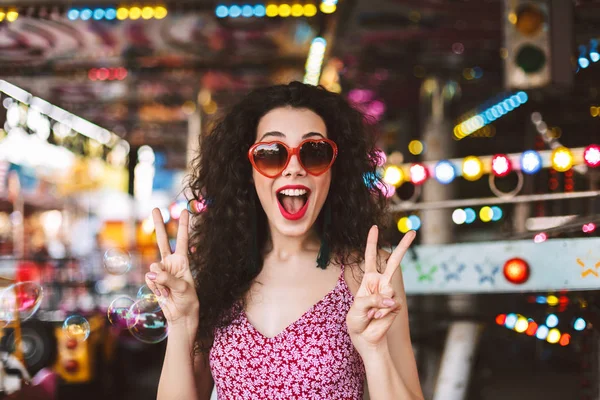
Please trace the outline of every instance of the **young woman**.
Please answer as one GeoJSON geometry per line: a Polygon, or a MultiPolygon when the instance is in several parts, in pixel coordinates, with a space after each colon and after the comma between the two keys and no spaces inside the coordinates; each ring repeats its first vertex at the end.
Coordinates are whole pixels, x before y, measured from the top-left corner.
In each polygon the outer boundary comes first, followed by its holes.
{"type": "Polygon", "coordinates": [[[161,300],[169,326],[169,338],[157,397],[162,400],[209,398],[214,383],[219,399],[331,399],[362,400],[366,379],[371,400],[423,399],[411,343],[400,262],[416,234],[408,232],[391,255],[378,248],[378,226],[383,220],[385,202],[376,173],[377,157],[372,138],[365,133],[364,116],[352,108],[341,96],[316,87],[296,82],[257,90],[244,97],[201,141],[200,154],[194,162],[189,187],[198,200],[204,201],[206,209],[194,218],[188,243],[188,213],[181,214],[175,252],[171,252],[159,210],[153,211],[161,262],[152,264],[145,281],[161,300]]]}

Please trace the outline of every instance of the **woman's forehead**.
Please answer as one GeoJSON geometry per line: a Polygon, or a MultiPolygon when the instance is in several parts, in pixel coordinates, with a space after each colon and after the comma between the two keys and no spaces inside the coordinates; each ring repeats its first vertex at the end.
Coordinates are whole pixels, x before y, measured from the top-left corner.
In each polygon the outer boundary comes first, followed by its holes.
{"type": "Polygon", "coordinates": [[[283,108],[277,108],[272,110],[263,116],[259,122],[257,129],[257,140],[260,140],[266,133],[281,133],[281,135],[267,135],[270,136],[279,136],[279,140],[287,139],[292,140],[301,140],[303,136],[309,133],[318,133],[327,138],[327,132],[325,124],[321,117],[311,110],[305,109],[299,109],[288,107],[283,108]]]}

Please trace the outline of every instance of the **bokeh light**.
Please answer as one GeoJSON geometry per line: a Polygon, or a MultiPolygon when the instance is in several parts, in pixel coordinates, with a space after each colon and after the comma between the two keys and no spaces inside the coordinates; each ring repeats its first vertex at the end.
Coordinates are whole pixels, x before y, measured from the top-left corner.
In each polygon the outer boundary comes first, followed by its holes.
{"type": "Polygon", "coordinates": [[[398,167],[394,166],[389,166],[385,169],[384,173],[383,180],[387,183],[394,186],[397,186],[404,181],[404,174],[402,170],[398,167]]]}
{"type": "Polygon", "coordinates": [[[520,159],[521,163],[521,169],[524,173],[529,174],[535,174],[540,170],[542,165],[542,161],[539,153],[533,150],[528,150],[523,152],[520,159]]]}
{"type": "Polygon", "coordinates": [[[600,166],[600,146],[596,145],[597,144],[594,144],[587,146],[584,151],[584,162],[590,167],[594,168],[600,166]]]}
{"type": "Polygon", "coordinates": [[[511,172],[512,168],[511,161],[506,155],[502,154],[498,154],[493,156],[492,161],[492,170],[495,176],[499,177],[503,177],[507,175],[511,172]]]}
{"type": "Polygon", "coordinates": [[[576,318],[573,324],[573,329],[575,329],[577,331],[582,331],[586,328],[587,324],[585,320],[583,318],[579,317],[577,318],[576,318]]]}
{"type": "Polygon", "coordinates": [[[465,222],[466,224],[470,224],[474,222],[476,220],[477,216],[476,212],[471,208],[465,208],[464,210],[466,218],[465,217],[465,222]]]}
{"type": "Polygon", "coordinates": [[[517,284],[521,284],[525,283],[528,279],[530,274],[530,268],[527,262],[520,258],[511,258],[505,262],[503,269],[503,273],[505,277],[510,283],[517,284]]]}
{"type": "Polygon", "coordinates": [[[550,314],[546,317],[546,321],[545,323],[549,328],[553,328],[557,326],[559,322],[559,321],[558,317],[554,314],[550,314]]]}
{"type": "Polygon", "coordinates": [[[410,178],[412,183],[416,185],[420,185],[424,183],[427,179],[428,177],[428,173],[427,168],[422,164],[416,163],[411,165],[410,170],[410,178]]]}
{"type": "Polygon", "coordinates": [[[496,222],[503,218],[503,212],[501,208],[498,206],[493,206],[491,207],[492,213],[492,221],[496,222]]]}
{"type": "Polygon", "coordinates": [[[546,340],[548,341],[548,343],[554,344],[559,342],[561,335],[560,331],[558,329],[554,328],[549,330],[546,340]]]}
{"type": "Polygon", "coordinates": [[[439,182],[443,184],[449,184],[455,179],[456,175],[456,171],[453,164],[449,161],[445,160],[440,160],[436,165],[434,169],[435,178],[439,182]]]}
{"type": "Polygon", "coordinates": [[[489,222],[492,220],[493,216],[493,212],[492,208],[488,206],[485,206],[480,209],[479,214],[481,221],[485,222],[489,222]]]}
{"type": "Polygon", "coordinates": [[[524,317],[523,316],[519,316],[516,323],[515,322],[514,330],[517,332],[522,333],[526,331],[529,325],[529,324],[528,320],[524,317]]]}
{"type": "Polygon", "coordinates": [[[452,214],[452,219],[455,224],[460,225],[465,223],[466,221],[467,216],[465,210],[461,209],[455,209],[452,214]]]}
{"type": "Polygon", "coordinates": [[[476,181],[482,176],[483,172],[483,167],[482,163],[478,157],[472,156],[468,156],[463,160],[462,169],[462,174],[464,178],[470,181],[476,181]]]}
{"type": "Polygon", "coordinates": [[[409,143],[408,148],[409,152],[414,155],[419,155],[423,152],[424,148],[423,144],[421,141],[417,140],[413,140],[409,143]]]}
{"type": "Polygon", "coordinates": [[[568,148],[564,147],[558,147],[552,151],[551,158],[552,167],[559,172],[565,172],[572,168],[573,164],[573,156],[571,152],[568,148]]]}
{"type": "Polygon", "coordinates": [[[536,337],[541,340],[545,340],[547,338],[549,331],[548,327],[547,327],[544,325],[540,325],[537,330],[536,333],[536,337]]]}

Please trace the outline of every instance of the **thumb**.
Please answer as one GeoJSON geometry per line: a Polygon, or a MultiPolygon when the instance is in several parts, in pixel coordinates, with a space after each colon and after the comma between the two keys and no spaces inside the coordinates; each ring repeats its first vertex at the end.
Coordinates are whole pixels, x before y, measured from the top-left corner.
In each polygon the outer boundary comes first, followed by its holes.
{"type": "Polygon", "coordinates": [[[162,285],[168,288],[173,291],[178,292],[184,292],[187,288],[188,283],[185,280],[174,277],[173,275],[165,271],[157,273],[154,282],[162,285]]]}
{"type": "Polygon", "coordinates": [[[366,315],[371,308],[390,308],[396,305],[396,301],[389,297],[378,294],[372,294],[372,295],[360,297],[355,298],[354,303],[358,311],[362,311],[366,315]]]}

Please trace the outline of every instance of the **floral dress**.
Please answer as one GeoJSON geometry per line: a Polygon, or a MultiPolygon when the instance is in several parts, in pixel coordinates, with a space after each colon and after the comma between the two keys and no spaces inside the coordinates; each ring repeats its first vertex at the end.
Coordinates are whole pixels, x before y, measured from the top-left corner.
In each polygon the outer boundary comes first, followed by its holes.
{"type": "Polygon", "coordinates": [[[353,302],[353,297],[344,279],[344,265],[335,288],[293,323],[273,338],[266,337],[256,330],[247,318],[243,310],[239,312],[238,317],[227,326],[215,330],[214,344],[210,352],[210,366],[219,400],[262,399],[359,400],[363,398],[365,371],[362,359],[353,346],[347,330],[346,316],[353,302]]]}

